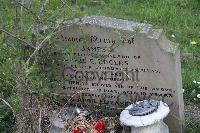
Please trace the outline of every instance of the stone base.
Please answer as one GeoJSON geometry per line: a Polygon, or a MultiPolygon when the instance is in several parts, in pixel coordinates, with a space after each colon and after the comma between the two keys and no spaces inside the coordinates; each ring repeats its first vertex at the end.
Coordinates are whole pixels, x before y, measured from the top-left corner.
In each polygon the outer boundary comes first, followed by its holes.
{"type": "Polygon", "coordinates": [[[152,125],[141,127],[131,127],[131,133],[169,133],[169,130],[167,125],[162,121],[159,122],[152,125]]]}

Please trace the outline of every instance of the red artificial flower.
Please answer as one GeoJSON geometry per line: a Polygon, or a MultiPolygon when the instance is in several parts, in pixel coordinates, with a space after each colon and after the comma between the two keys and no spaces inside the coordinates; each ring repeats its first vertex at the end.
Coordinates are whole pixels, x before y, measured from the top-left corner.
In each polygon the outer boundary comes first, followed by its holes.
{"type": "Polygon", "coordinates": [[[82,130],[84,131],[77,130],[79,129],[74,129],[73,133],[86,133],[86,129],[82,130]]]}
{"type": "Polygon", "coordinates": [[[77,129],[76,129],[72,132],[75,133],[82,133],[77,129]]]}
{"type": "Polygon", "coordinates": [[[102,120],[98,120],[95,125],[95,129],[99,132],[97,133],[103,133],[105,129],[105,122],[102,120]]]}

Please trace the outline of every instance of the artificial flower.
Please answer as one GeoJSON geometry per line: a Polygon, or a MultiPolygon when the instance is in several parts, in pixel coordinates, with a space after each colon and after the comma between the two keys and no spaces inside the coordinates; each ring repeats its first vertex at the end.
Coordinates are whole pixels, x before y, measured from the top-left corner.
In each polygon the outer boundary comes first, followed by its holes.
{"type": "Polygon", "coordinates": [[[86,133],[86,129],[85,129],[82,131],[81,131],[78,129],[74,129],[73,133],[86,133]]]}
{"type": "Polygon", "coordinates": [[[75,133],[82,133],[77,129],[76,129],[72,132],[75,133]]]}
{"type": "Polygon", "coordinates": [[[102,120],[100,120],[96,122],[95,127],[95,128],[98,132],[99,133],[103,133],[105,129],[105,122],[102,120]]]}

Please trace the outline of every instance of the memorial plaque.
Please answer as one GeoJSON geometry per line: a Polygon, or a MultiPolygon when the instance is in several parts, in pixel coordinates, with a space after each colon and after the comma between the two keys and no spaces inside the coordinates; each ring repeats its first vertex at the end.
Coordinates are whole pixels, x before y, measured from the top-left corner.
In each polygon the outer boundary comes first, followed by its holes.
{"type": "Polygon", "coordinates": [[[67,51],[63,57],[63,65],[57,76],[58,77],[62,77],[66,80],[66,84],[63,87],[63,92],[71,96],[74,95],[71,103],[79,104],[96,109],[100,106],[101,110],[103,107],[108,113],[114,111],[122,111],[117,108],[123,108],[136,101],[146,99],[157,99],[166,102],[170,107],[171,111],[166,121],[172,133],[177,133],[182,132],[182,128],[184,124],[182,83],[181,74],[180,55],[178,45],[168,40],[160,29],[153,29],[151,25],[142,23],[133,22],[100,16],[91,16],[76,22],[65,22],[66,27],[58,32],[55,36],[55,38],[60,46],[67,51]],[[70,58],[65,58],[67,56],[70,58]]]}

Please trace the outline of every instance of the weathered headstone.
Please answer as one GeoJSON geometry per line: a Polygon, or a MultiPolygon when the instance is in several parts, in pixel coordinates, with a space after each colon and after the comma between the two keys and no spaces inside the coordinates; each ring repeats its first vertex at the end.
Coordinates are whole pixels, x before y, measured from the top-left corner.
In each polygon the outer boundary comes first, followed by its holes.
{"type": "Polygon", "coordinates": [[[115,108],[122,108],[135,101],[145,99],[153,98],[162,100],[170,105],[171,112],[167,118],[166,121],[172,133],[178,133],[182,132],[184,123],[182,84],[181,74],[180,55],[178,46],[168,40],[160,29],[152,29],[152,26],[148,24],[134,22],[99,16],[91,16],[76,22],[66,22],[66,27],[58,32],[55,37],[61,46],[72,52],[67,52],[65,56],[68,56],[72,58],[63,59],[63,67],[58,75],[64,77],[68,82],[63,86],[64,92],[72,96],[72,103],[81,104],[93,108],[97,108],[100,104],[107,112],[118,110],[115,108]],[[78,64],[73,62],[78,61],[78,64]]]}

